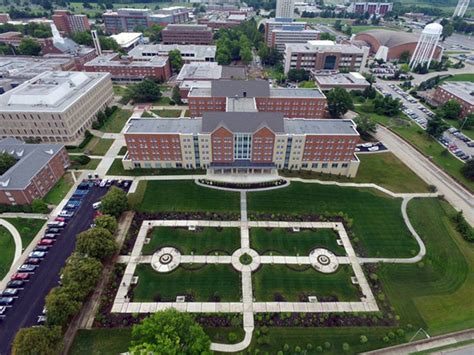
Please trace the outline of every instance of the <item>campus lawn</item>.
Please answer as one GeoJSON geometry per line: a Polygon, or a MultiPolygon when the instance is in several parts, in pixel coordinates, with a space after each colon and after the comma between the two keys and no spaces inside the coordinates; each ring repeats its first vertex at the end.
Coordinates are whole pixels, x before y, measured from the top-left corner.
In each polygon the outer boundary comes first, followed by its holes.
{"type": "Polygon", "coordinates": [[[118,133],[120,133],[126,123],[130,117],[132,113],[131,111],[122,109],[121,108],[117,108],[113,114],[106,120],[104,124],[99,130],[103,132],[118,133]]]}
{"type": "Polygon", "coordinates": [[[15,245],[13,237],[7,229],[0,225],[0,280],[3,279],[9,270],[14,257],[15,249],[15,245]]]}
{"type": "Polygon", "coordinates": [[[214,297],[220,297],[220,302],[238,302],[240,299],[240,274],[230,265],[219,264],[200,265],[184,264],[173,271],[169,273],[158,273],[152,268],[150,264],[139,264],[136,269],[135,275],[139,277],[138,285],[133,292],[133,302],[151,302],[159,300],[162,302],[174,302],[179,295],[193,295],[195,302],[205,302],[212,301],[214,297]]]}
{"type": "Polygon", "coordinates": [[[46,220],[42,219],[28,218],[3,218],[12,224],[17,229],[21,237],[23,250],[27,247],[45,224],[46,220]]]}
{"type": "Polygon", "coordinates": [[[270,265],[266,264],[253,274],[253,281],[254,295],[257,301],[262,302],[270,302],[277,301],[274,294],[280,294],[288,302],[298,302],[303,300],[299,296],[317,296],[319,300],[336,295],[338,301],[360,301],[359,291],[357,287],[351,283],[351,276],[354,276],[351,265],[340,265],[335,273],[327,274],[320,273],[310,266],[304,271],[300,270],[296,271],[285,265],[270,265]]]}
{"type": "Polygon", "coordinates": [[[337,244],[338,235],[333,229],[303,229],[299,232],[295,232],[281,228],[274,228],[270,230],[265,228],[250,228],[250,240],[251,248],[255,250],[261,255],[267,254],[282,255],[293,255],[308,256],[311,250],[320,247],[328,249],[340,256],[346,255],[344,248],[337,244]]]}
{"type": "Polygon", "coordinates": [[[456,232],[448,216],[455,213],[454,209],[445,202],[434,198],[412,200],[408,206],[408,214],[415,229],[425,242],[427,249],[427,254],[421,264],[412,265],[404,264],[394,265],[384,264],[378,273],[389,301],[395,308],[403,323],[412,323],[416,329],[422,327],[433,335],[474,327],[474,270],[474,245],[467,242],[456,232]]]}
{"type": "Polygon", "coordinates": [[[85,354],[98,355],[114,355],[126,352],[128,350],[131,340],[131,328],[114,328],[112,329],[93,329],[89,330],[83,329],[79,329],[69,352],[69,355],[81,355],[85,354]]]}
{"type": "Polygon", "coordinates": [[[124,155],[126,154],[128,150],[126,146],[122,146],[119,151],[118,155],[124,155]]]}
{"type": "MultiPolygon", "coordinates": [[[[377,29],[387,29],[386,27],[382,26],[364,25],[353,25],[355,26],[351,26],[352,32],[352,34],[356,34],[360,32],[377,29]]],[[[392,30],[393,30],[393,28],[389,28],[392,30]]]]}
{"type": "Polygon", "coordinates": [[[180,251],[183,255],[189,254],[200,255],[214,254],[215,251],[221,254],[227,254],[231,255],[236,249],[240,248],[240,230],[237,228],[203,228],[202,230],[190,231],[186,228],[163,227],[153,228],[150,243],[143,246],[142,253],[146,255],[152,254],[157,250],[163,247],[170,246],[174,247],[180,251]]]}
{"type": "Polygon", "coordinates": [[[373,183],[388,189],[393,192],[404,192],[408,193],[421,192],[429,192],[429,186],[400,160],[392,152],[383,152],[385,153],[365,154],[358,154],[360,165],[356,177],[354,178],[324,174],[308,171],[281,171],[282,175],[292,177],[300,177],[304,179],[315,179],[342,182],[373,183]]]}
{"type": "Polygon", "coordinates": [[[240,212],[240,195],[236,192],[230,192],[207,188],[196,185],[194,181],[166,181],[150,180],[148,181],[140,181],[137,188],[137,192],[130,197],[130,201],[134,209],[140,212],[161,212],[165,211],[194,212],[200,211],[203,212],[240,212]]]}
{"type": "Polygon", "coordinates": [[[205,175],[205,170],[201,169],[193,170],[195,169],[184,169],[164,168],[160,169],[154,168],[146,168],[129,170],[125,170],[123,167],[122,160],[119,158],[113,160],[113,162],[106,175],[112,175],[135,176],[143,176],[166,175],[205,175]]]}
{"type": "Polygon", "coordinates": [[[94,155],[103,156],[108,150],[113,143],[113,139],[107,139],[101,138],[94,136],[90,138],[85,138],[89,140],[86,146],[82,148],[77,147],[73,148],[68,148],[68,152],[73,153],[84,153],[87,155],[94,155]]]}
{"type": "Polygon", "coordinates": [[[392,198],[373,189],[363,189],[322,185],[315,183],[305,183],[293,182],[287,187],[271,191],[253,192],[248,194],[248,206],[250,214],[255,213],[289,214],[298,216],[304,214],[330,214],[334,215],[340,212],[347,214],[354,222],[351,228],[360,242],[367,256],[374,257],[410,257],[418,253],[419,248],[416,242],[409,232],[403,220],[401,213],[401,199],[392,198]]]}
{"type": "Polygon", "coordinates": [[[47,204],[58,205],[70,189],[73,184],[71,173],[66,173],[56,184],[47,194],[43,199],[47,204]]]}
{"type": "Polygon", "coordinates": [[[70,156],[70,158],[71,164],[70,169],[83,170],[95,170],[100,163],[101,159],[91,159],[88,163],[84,165],[80,164],[78,160],[80,156],[70,156]]]}
{"type": "Polygon", "coordinates": [[[161,117],[168,118],[175,118],[180,117],[181,111],[182,110],[163,109],[161,110],[152,110],[152,112],[161,117]]]}
{"type": "Polygon", "coordinates": [[[474,82],[474,74],[468,73],[464,73],[466,74],[456,74],[443,80],[444,81],[465,81],[474,82]]]}

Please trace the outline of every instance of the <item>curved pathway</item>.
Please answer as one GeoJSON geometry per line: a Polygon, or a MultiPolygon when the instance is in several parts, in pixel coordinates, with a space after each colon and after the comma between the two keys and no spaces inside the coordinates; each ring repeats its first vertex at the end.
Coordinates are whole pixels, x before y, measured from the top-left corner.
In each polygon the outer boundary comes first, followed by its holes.
{"type": "Polygon", "coordinates": [[[245,334],[244,338],[241,342],[234,344],[233,344],[211,343],[211,350],[213,351],[224,352],[235,352],[244,350],[250,345],[252,338],[253,329],[245,329],[245,334]]]}
{"type": "Polygon", "coordinates": [[[21,256],[22,252],[22,242],[21,237],[14,225],[13,225],[9,222],[5,220],[0,218],[0,225],[6,228],[12,236],[14,240],[15,246],[15,251],[14,258],[12,262],[12,266],[21,256]]]}

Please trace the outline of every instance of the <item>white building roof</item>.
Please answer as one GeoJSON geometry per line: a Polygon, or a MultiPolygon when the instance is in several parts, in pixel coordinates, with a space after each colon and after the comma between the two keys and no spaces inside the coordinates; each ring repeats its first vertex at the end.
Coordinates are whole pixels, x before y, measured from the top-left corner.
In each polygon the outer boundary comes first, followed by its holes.
{"type": "Polygon", "coordinates": [[[144,36],[141,32],[124,32],[114,35],[109,36],[114,39],[117,43],[119,45],[123,48],[127,48],[129,47],[138,41],[144,36]]]}

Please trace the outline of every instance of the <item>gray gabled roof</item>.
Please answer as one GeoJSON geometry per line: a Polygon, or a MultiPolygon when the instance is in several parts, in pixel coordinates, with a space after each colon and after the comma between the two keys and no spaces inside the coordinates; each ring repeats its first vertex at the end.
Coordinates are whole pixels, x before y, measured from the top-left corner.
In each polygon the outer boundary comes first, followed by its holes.
{"type": "Polygon", "coordinates": [[[0,153],[8,153],[17,159],[16,164],[0,176],[0,190],[20,189],[24,189],[29,185],[32,178],[37,175],[40,170],[63,148],[63,144],[27,144],[19,140],[11,138],[0,140],[0,153]]]}
{"type": "Polygon", "coordinates": [[[283,113],[275,112],[204,112],[202,118],[202,133],[210,133],[222,126],[235,133],[254,133],[263,127],[267,127],[275,133],[284,133],[284,126],[283,113]]]}
{"type": "Polygon", "coordinates": [[[270,97],[270,89],[268,81],[260,80],[218,80],[212,82],[211,93],[211,97],[270,97]]]}

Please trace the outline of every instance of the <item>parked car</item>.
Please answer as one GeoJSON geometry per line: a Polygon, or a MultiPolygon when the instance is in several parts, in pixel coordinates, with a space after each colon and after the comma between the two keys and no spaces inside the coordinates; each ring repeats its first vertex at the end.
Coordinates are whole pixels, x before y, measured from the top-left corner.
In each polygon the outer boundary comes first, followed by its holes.
{"type": "Polygon", "coordinates": [[[38,258],[28,258],[25,263],[28,264],[34,265],[38,265],[40,264],[42,259],[38,258]]]}
{"type": "Polygon", "coordinates": [[[41,239],[38,244],[38,245],[42,246],[40,245],[47,246],[52,246],[50,245],[54,244],[54,240],[52,239],[41,239]]]}
{"type": "Polygon", "coordinates": [[[0,316],[6,315],[5,314],[7,310],[7,307],[3,306],[0,306],[0,316]]]}
{"type": "Polygon", "coordinates": [[[61,228],[65,227],[66,223],[63,221],[50,221],[52,222],[48,222],[47,225],[48,227],[57,228],[61,228]]]}
{"type": "Polygon", "coordinates": [[[101,201],[99,201],[92,204],[93,209],[95,209],[95,210],[99,208],[101,204],[101,201]]]}
{"type": "Polygon", "coordinates": [[[44,235],[43,238],[46,239],[56,239],[59,234],[53,233],[48,233],[44,235]]]}
{"type": "Polygon", "coordinates": [[[56,216],[55,221],[61,222],[65,222],[66,219],[63,217],[57,217],[56,216]]]}
{"type": "Polygon", "coordinates": [[[14,301],[14,298],[12,297],[0,297],[0,305],[5,306],[12,305],[14,301]]]}
{"type": "Polygon", "coordinates": [[[26,273],[17,272],[11,276],[11,280],[25,280],[29,279],[30,274],[26,273]]]}
{"type": "Polygon", "coordinates": [[[74,216],[74,211],[62,210],[59,215],[59,216],[67,218],[70,218],[74,216]]]}
{"type": "Polygon", "coordinates": [[[5,297],[14,297],[18,295],[19,291],[17,288],[7,288],[2,292],[2,296],[5,297]]]}
{"type": "Polygon", "coordinates": [[[18,272],[28,272],[33,273],[36,269],[39,266],[35,265],[27,264],[23,264],[17,268],[18,272]]]}
{"type": "Polygon", "coordinates": [[[57,228],[49,228],[46,230],[46,234],[59,234],[61,231],[61,229],[57,228]]]}
{"type": "Polygon", "coordinates": [[[37,245],[33,250],[34,252],[39,251],[44,252],[48,252],[49,250],[49,246],[43,245],[37,245]]]}
{"type": "Polygon", "coordinates": [[[46,316],[42,315],[40,315],[39,317],[38,315],[37,324],[43,325],[41,324],[44,324],[46,321],[46,316]]]}
{"type": "Polygon", "coordinates": [[[104,188],[102,187],[106,187],[107,181],[108,180],[104,179],[100,182],[99,187],[104,188]]]}
{"type": "Polygon", "coordinates": [[[25,281],[19,280],[12,280],[8,282],[6,286],[8,287],[6,288],[23,288],[25,285],[25,281]]]}
{"type": "Polygon", "coordinates": [[[30,255],[27,255],[31,258],[44,258],[46,256],[47,252],[39,251],[34,251],[28,254],[30,255]]]}

